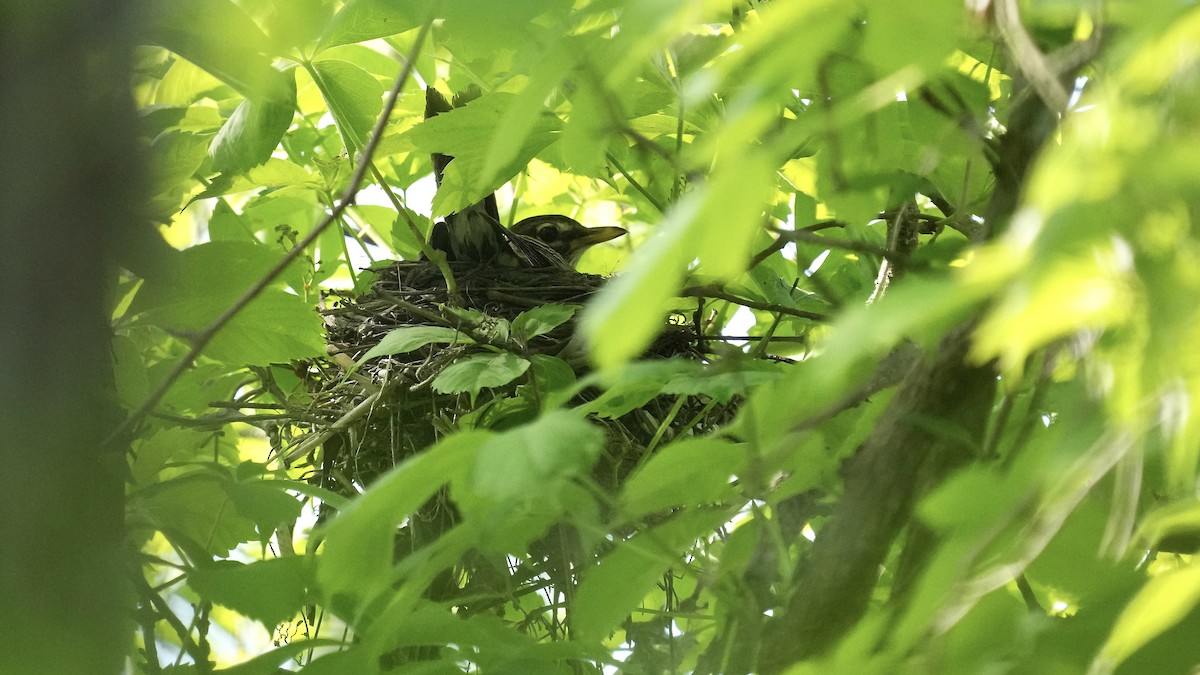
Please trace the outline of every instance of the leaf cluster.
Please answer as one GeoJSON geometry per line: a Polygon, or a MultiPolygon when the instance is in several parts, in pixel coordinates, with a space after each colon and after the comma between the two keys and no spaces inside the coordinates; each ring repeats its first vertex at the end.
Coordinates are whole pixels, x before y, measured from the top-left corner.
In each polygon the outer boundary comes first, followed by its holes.
{"type": "Polygon", "coordinates": [[[286,661],[306,672],[1190,672],[1196,667],[1198,414],[1196,163],[1200,14],[1183,2],[941,2],[574,2],[158,0],[147,5],[133,79],[143,151],[153,172],[143,214],[111,299],[116,399],[132,413],[117,440],[129,443],[126,507],[140,672],[273,672],[286,661]],[[627,241],[588,252],[583,268],[614,276],[606,282],[480,281],[468,270],[418,262],[432,221],[497,192],[505,222],[551,212],[630,230],[627,241]],[[476,85],[483,94],[463,107],[424,121],[421,83],[451,93],[476,85]],[[430,153],[455,156],[435,195],[430,153]],[[248,642],[245,651],[224,648],[230,634],[248,642]]]}

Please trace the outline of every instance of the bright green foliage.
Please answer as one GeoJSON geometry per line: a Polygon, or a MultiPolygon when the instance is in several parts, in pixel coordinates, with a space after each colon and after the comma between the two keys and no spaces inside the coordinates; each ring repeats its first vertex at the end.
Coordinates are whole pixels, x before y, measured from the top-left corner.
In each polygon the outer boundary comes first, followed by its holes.
{"type": "Polygon", "coordinates": [[[136,554],[138,672],[193,662],[195,672],[268,673],[283,662],[308,673],[777,673],[1192,673],[1200,662],[1200,577],[1193,559],[1200,545],[1200,62],[1200,10],[1177,1],[894,2],[867,0],[519,2],[340,0],[157,0],[147,5],[133,81],[149,173],[147,213],[170,246],[137,251],[111,294],[116,400],[135,412],[169,376],[172,384],[131,429],[125,522],[136,554]],[[450,397],[473,410],[451,421],[430,408],[430,443],[362,481],[322,462],[336,443],[353,456],[369,442],[345,430],[378,412],[368,398],[352,419],[332,419],[312,384],[316,360],[346,358],[327,344],[328,295],[365,290],[389,258],[417,259],[432,221],[498,191],[503,222],[552,212],[631,233],[587,253],[584,271],[616,275],[583,305],[548,304],[501,316],[445,305],[443,325],[399,327],[337,373],[388,397],[394,384],[364,372],[429,353],[427,409],[450,397]],[[681,325],[703,331],[702,358],[643,358],[681,325]],[[464,106],[423,121],[423,86],[482,93],[464,106]],[[410,50],[413,66],[370,158],[362,155],[410,50]],[[324,223],[314,242],[252,295],[293,246],[324,223]],[[456,156],[431,197],[433,152],[456,156]],[[248,659],[216,630],[257,636],[248,659]],[[363,160],[365,184],[328,224],[363,160]],[[652,441],[632,450],[619,430],[640,424],[652,441]],[[201,338],[201,355],[177,377],[168,374],[201,338]],[[537,350],[573,327],[578,332],[559,353],[537,350]],[[486,597],[454,596],[469,577],[486,597]],[[255,621],[277,636],[273,652],[255,621]]]}

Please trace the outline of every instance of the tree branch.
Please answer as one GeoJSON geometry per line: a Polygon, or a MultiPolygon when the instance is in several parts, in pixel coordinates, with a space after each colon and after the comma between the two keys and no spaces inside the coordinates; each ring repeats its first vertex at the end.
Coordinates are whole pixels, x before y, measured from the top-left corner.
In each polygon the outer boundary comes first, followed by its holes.
{"type": "Polygon", "coordinates": [[[159,385],[135,411],[129,415],[105,441],[105,447],[115,445],[158,404],[183,373],[187,371],[219,331],[267,287],[297,258],[352,204],[371,164],[371,157],[378,145],[389,118],[395,107],[400,92],[413,71],[420,48],[432,24],[431,20],[422,26],[389,94],[379,118],[366,145],[361,152],[358,165],[337,205],[269,271],[218,317],[194,336],[191,348],[176,364],[159,385]]]}
{"type": "Polygon", "coordinates": [[[688,287],[681,290],[680,295],[684,297],[709,298],[714,298],[726,301],[737,305],[768,312],[825,322],[830,320],[829,316],[814,312],[810,312],[772,303],[761,302],[734,295],[727,292],[714,284],[709,285],[688,287]]]}
{"type": "MultiPolygon", "coordinates": [[[[809,557],[797,564],[795,589],[788,604],[768,626],[761,671],[771,673],[834,648],[866,612],[881,566],[921,496],[939,485],[950,473],[977,454],[983,447],[995,384],[994,368],[967,363],[966,356],[976,319],[966,321],[945,336],[934,356],[909,371],[872,432],[843,468],[845,489],[828,522],[818,533],[809,557]],[[956,423],[960,433],[946,434],[916,421],[933,419],[956,423]],[[959,438],[978,439],[978,447],[965,447],[959,438]]],[[[1006,133],[998,143],[997,182],[984,217],[992,234],[1014,214],[1033,157],[1053,133],[1057,116],[1039,97],[1028,97],[1012,110],[1006,133]]],[[[927,539],[904,553],[899,578],[917,578],[935,541],[927,539]]],[[[892,600],[905,602],[901,581],[892,600]]]]}

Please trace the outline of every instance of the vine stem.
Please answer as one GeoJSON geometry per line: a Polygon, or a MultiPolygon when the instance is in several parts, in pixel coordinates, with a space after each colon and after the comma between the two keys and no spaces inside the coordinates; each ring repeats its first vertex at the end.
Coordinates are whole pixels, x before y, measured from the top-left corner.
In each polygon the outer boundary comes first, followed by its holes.
{"type": "Polygon", "coordinates": [[[133,427],[146,417],[184,373],[189,369],[219,331],[267,287],[297,258],[353,203],[371,164],[371,157],[378,145],[404,85],[411,75],[420,49],[432,25],[431,19],[422,26],[389,93],[382,111],[362,152],[350,181],[338,202],[317,226],[306,235],[236,301],[208,325],[193,335],[191,348],[178,362],[158,386],[136,410],[128,416],[104,442],[104,447],[111,447],[133,427]]]}

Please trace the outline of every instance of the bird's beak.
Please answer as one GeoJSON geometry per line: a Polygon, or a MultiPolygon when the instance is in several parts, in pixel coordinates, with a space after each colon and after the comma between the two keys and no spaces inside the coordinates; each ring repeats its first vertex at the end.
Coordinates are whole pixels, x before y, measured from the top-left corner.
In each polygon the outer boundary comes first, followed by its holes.
{"type": "Polygon", "coordinates": [[[614,239],[627,234],[625,229],[618,227],[607,226],[605,227],[595,227],[587,228],[586,232],[573,242],[574,247],[581,249],[600,243],[614,239]]]}

